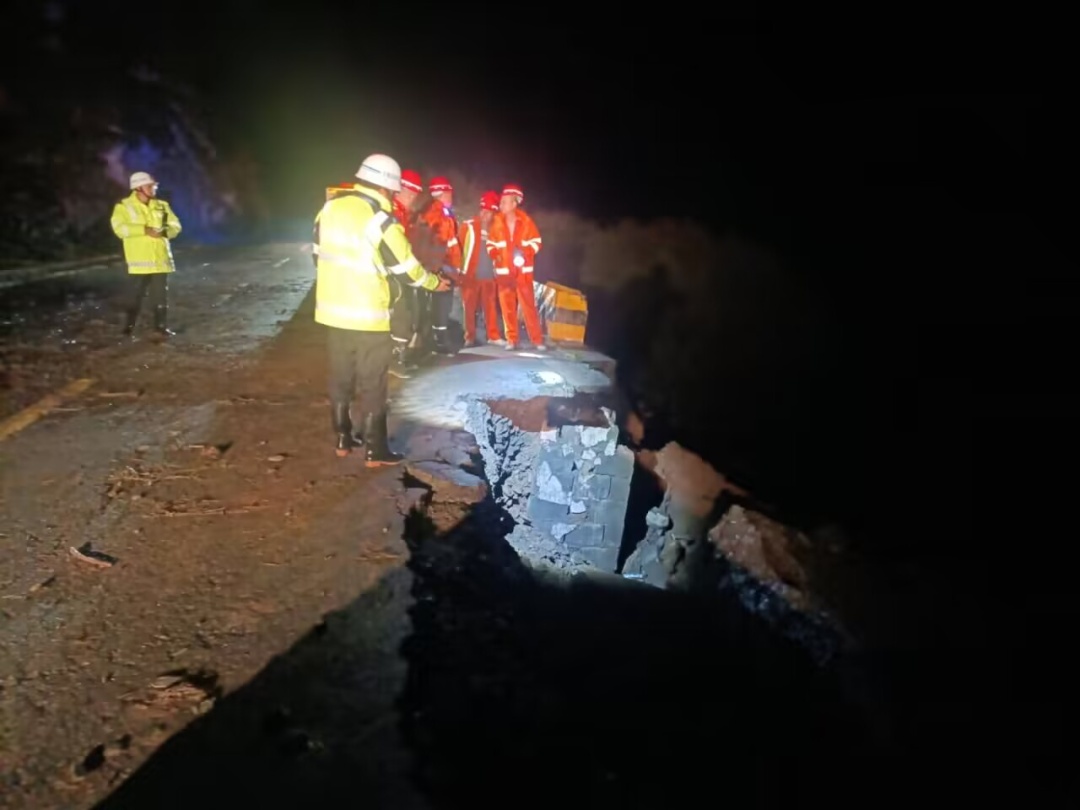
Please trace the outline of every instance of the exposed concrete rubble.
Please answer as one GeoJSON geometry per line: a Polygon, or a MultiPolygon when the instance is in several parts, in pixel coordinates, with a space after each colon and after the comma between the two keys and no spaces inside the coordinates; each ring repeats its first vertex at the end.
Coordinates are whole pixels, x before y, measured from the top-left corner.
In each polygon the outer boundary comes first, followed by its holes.
{"type": "Polygon", "coordinates": [[[524,558],[562,568],[592,567],[611,573],[616,572],[634,463],[632,451],[619,445],[614,411],[604,406],[555,398],[538,403],[536,399],[520,405],[518,422],[496,411],[507,411],[503,402],[470,402],[465,426],[477,437],[493,497],[517,523],[507,540],[524,558]],[[539,403],[544,406],[545,418],[539,425],[533,416],[539,403]]]}
{"type": "Polygon", "coordinates": [[[647,514],[644,536],[624,564],[623,575],[664,589],[730,591],[747,608],[808,649],[819,660],[827,659],[841,643],[841,631],[813,591],[807,562],[813,551],[809,538],[752,507],[748,492],[732,484],[700,457],[673,442],[658,452],[642,451],[637,454],[642,467],[653,473],[664,492],[663,502],[647,514]]]}

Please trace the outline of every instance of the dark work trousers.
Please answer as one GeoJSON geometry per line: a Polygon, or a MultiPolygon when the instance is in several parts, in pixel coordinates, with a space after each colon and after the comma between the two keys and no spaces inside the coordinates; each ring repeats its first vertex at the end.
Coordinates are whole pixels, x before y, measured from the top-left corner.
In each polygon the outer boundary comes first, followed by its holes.
{"type": "Polygon", "coordinates": [[[144,298],[149,294],[149,303],[154,315],[154,324],[156,328],[167,328],[168,290],[168,273],[150,273],[148,274],[131,274],[134,287],[134,295],[126,314],[126,327],[133,328],[138,318],[144,298]]]}
{"type": "Polygon", "coordinates": [[[429,347],[431,342],[432,312],[432,305],[433,293],[423,288],[416,288],[415,294],[417,318],[416,329],[418,335],[417,342],[417,347],[429,347]]]}
{"type": "Polygon", "coordinates": [[[391,334],[395,345],[405,346],[409,344],[417,330],[417,289],[391,275],[388,279],[391,292],[391,334]]]}
{"type": "Polygon", "coordinates": [[[437,331],[445,331],[449,322],[449,318],[453,304],[453,289],[442,292],[432,292],[432,298],[433,302],[432,325],[433,329],[437,331]]]}
{"type": "Polygon", "coordinates": [[[327,327],[327,340],[329,364],[329,392],[332,403],[352,403],[355,396],[359,395],[361,413],[383,414],[387,408],[387,375],[392,356],[393,341],[389,332],[369,332],[327,327]]]}

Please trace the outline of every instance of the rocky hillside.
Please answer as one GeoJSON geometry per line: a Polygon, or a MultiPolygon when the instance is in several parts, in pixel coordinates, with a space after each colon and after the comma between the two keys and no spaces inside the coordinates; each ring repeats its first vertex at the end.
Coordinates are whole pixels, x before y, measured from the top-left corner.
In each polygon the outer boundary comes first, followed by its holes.
{"type": "Polygon", "coordinates": [[[261,214],[253,160],[242,154],[230,154],[220,146],[221,135],[209,123],[211,111],[197,89],[171,78],[143,48],[124,48],[130,25],[114,25],[103,33],[100,26],[113,16],[108,3],[90,10],[62,2],[28,2],[5,11],[0,56],[0,260],[9,265],[31,260],[67,258],[116,248],[107,222],[114,202],[127,193],[127,177],[135,170],[150,170],[161,182],[160,194],[174,205],[190,238],[212,242],[261,214]],[[90,11],[99,16],[96,21],[84,19],[90,11]]]}

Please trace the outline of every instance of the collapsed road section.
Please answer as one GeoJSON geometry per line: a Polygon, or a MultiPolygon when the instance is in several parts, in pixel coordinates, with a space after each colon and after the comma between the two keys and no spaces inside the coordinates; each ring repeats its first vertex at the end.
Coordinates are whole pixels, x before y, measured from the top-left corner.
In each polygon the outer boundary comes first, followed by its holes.
{"type": "Polygon", "coordinates": [[[635,459],[630,449],[619,444],[613,393],[613,360],[584,348],[559,348],[547,355],[509,354],[502,350],[481,348],[463,351],[452,363],[433,369],[405,384],[394,400],[395,413],[406,421],[466,430],[475,437],[491,496],[516,523],[506,539],[525,561],[565,569],[591,568],[616,573],[635,459]]]}
{"type": "MultiPolygon", "coordinates": [[[[620,404],[613,378],[614,361],[583,348],[559,348],[548,354],[509,353],[497,348],[470,349],[404,384],[393,400],[396,414],[407,422],[466,432],[473,436],[478,463],[471,471],[487,479],[483,489],[510,519],[504,539],[529,564],[570,572],[589,571],[616,574],[659,588],[686,591],[728,591],[745,606],[824,660],[841,644],[815,588],[818,551],[808,537],[774,518],[746,492],[696,455],[672,441],[656,452],[620,443],[620,404]],[[634,473],[653,482],[663,500],[636,525],[626,525],[634,473]]],[[[431,471],[417,470],[421,479],[431,471]]]]}

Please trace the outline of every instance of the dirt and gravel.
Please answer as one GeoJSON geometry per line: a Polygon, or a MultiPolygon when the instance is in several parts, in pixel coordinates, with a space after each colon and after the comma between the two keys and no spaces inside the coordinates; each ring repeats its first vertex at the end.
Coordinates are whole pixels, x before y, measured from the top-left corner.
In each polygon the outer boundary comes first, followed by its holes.
{"type": "MultiPolygon", "coordinates": [[[[774,800],[811,793],[842,799],[829,764],[839,757],[866,759],[863,774],[874,773],[866,721],[836,679],[766,629],[734,601],[706,602],[609,577],[569,577],[529,570],[501,539],[513,524],[487,497],[469,498],[400,467],[377,472],[331,453],[321,331],[311,320],[311,260],[295,245],[191,253],[173,281],[175,337],[167,341],[117,339],[123,276],[112,268],[4,292],[2,419],[73,379],[93,380],[88,389],[0,443],[0,808],[255,806],[383,807],[548,806],[572,794],[611,807],[688,801],[724,772],[725,795],[774,800]]],[[[396,442],[416,461],[470,457],[471,436],[445,428],[396,422],[396,442]]]]}

